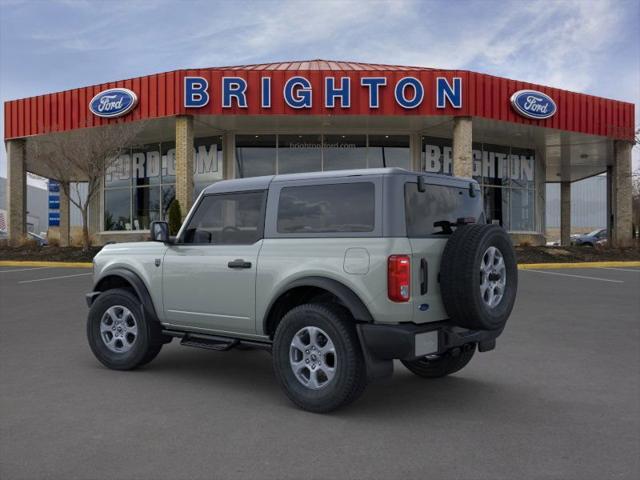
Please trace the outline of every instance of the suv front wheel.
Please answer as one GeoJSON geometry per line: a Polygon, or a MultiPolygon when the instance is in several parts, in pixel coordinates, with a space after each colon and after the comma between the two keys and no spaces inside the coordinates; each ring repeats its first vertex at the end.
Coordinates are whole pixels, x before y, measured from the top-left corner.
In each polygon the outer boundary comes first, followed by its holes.
{"type": "Polygon", "coordinates": [[[165,340],[158,323],[143,314],[141,303],[135,295],[126,289],[113,289],[100,294],[91,306],[87,322],[87,333],[89,344],[93,353],[99,361],[109,368],[119,370],[130,370],[144,365],[154,359],[158,355],[165,340]]]}
{"type": "Polygon", "coordinates": [[[341,306],[333,304],[306,304],[294,308],[285,315],[277,328],[273,343],[273,363],[276,376],[288,397],[298,406],[311,412],[327,412],[348,404],[360,396],[366,385],[366,368],[354,324],[349,312],[341,306]]]}

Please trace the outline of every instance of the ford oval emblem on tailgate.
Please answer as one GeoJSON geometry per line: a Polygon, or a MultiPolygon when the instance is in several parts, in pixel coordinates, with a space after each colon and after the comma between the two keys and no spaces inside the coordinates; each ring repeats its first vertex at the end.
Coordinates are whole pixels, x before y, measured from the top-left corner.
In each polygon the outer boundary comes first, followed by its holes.
{"type": "Polygon", "coordinates": [[[113,118],[125,115],[133,109],[137,105],[138,99],[136,94],[131,90],[123,88],[112,88],[101,92],[93,97],[89,104],[89,108],[94,115],[105,118],[113,118]]]}
{"type": "Polygon", "coordinates": [[[518,90],[511,97],[511,103],[514,109],[522,116],[533,119],[546,119],[551,117],[556,113],[557,109],[556,105],[552,98],[545,94],[534,90],[518,90]]]}

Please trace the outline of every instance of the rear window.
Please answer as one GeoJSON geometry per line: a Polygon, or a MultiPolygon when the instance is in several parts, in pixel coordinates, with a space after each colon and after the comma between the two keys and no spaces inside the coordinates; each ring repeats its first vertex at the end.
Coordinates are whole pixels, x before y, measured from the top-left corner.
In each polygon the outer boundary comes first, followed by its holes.
{"type": "Polygon", "coordinates": [[[304,233],[370,232],[374,230],[375,190],[374,184],[370,182],[288,187],[282,188],[279,199],[277,223],[277,232],[290,234],[304,233]]]}
{"type": "Polygon", "coordinates": [[[481,206],[479,202],[480,194],[475,197],[470,197],[467,189],[427,184],[425,192],[418,192],[417,183],[405,183],[405,210],[407,233],[408,237],[422,237],[432,235],[443,235],[447,230],[433,225],[438,222],[445,221],[455,223],[459,217],[474,217],[477,221],[481,212],[481,206]]]}

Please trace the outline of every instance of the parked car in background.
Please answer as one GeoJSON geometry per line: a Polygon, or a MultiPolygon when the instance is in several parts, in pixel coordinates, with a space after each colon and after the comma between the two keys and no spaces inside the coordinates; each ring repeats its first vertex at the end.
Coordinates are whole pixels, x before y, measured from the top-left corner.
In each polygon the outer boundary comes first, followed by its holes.
{"type": "Polygon", "coordinates": [[[586,234],[578,235],[571,235],[571,241],[572,245],[581,246],[589,246],[593,247],[597,245],[595,244],[601,245],[603,241],[606,241],[608,237],[606,229],[598,229],[593,231],[586,234]]]}
{"type": "Polygon", "coordinates": [[[27,232],[27,239],[30,240],[35,241],[38,245],[39,246],[44,246],[48,245],[48,240],[44,236],[31,232],[27,232]]]}

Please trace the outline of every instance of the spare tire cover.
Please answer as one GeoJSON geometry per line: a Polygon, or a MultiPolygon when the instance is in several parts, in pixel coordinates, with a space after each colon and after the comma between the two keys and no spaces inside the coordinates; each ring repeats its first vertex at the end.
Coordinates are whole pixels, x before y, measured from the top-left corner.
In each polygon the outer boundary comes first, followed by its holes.
{"type": "Polygon", "coordinates": [[[459,228],[452,234],[445,247],[441,263],[440,278],[440,286],[444,306],[452,322],[457,325],[471,329],[488,330],[502,329],[512,310],[516,297],[518,278],[517,264],[511,239],[504,229],[496,225],[468,225],[459,228]]]}

